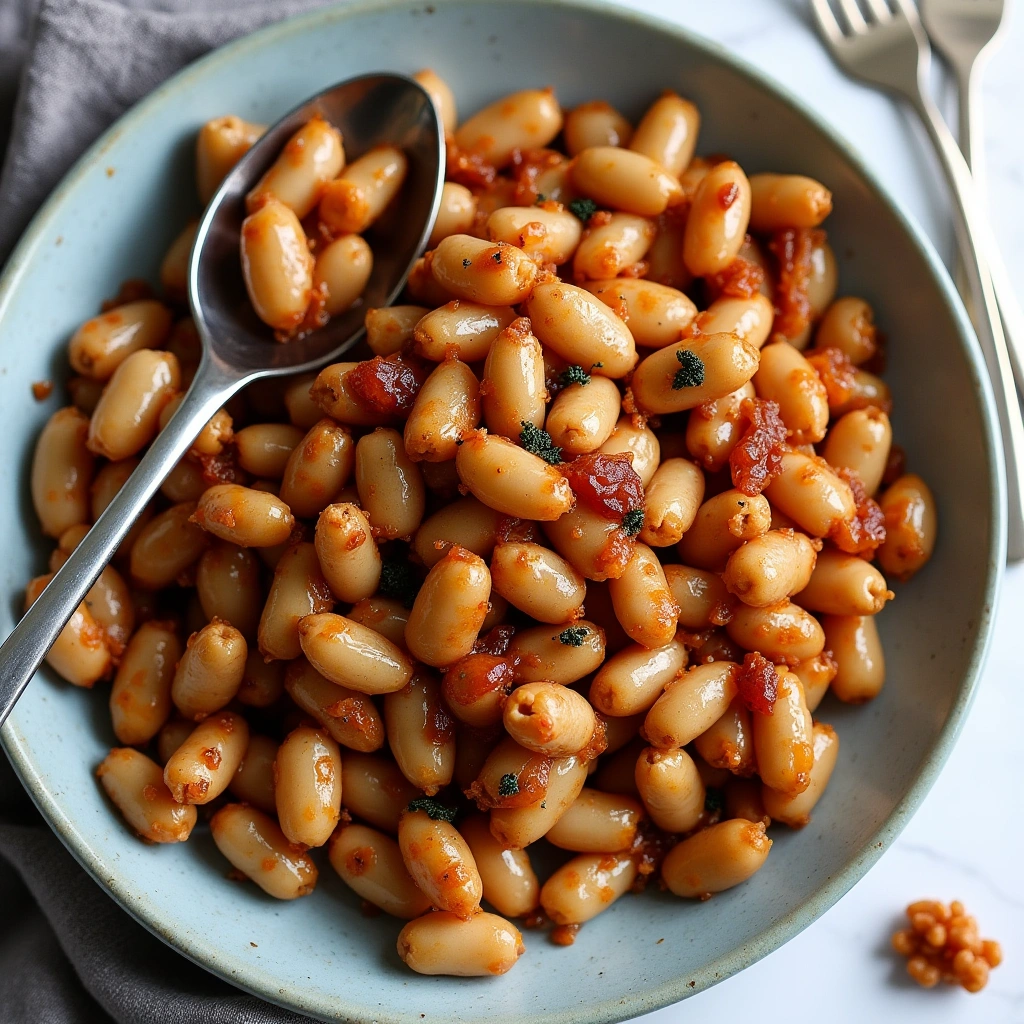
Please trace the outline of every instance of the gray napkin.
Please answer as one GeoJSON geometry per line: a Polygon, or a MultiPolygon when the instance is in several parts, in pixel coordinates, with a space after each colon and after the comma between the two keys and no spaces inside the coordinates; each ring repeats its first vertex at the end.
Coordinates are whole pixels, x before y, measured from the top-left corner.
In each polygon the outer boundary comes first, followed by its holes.
{"type": "MultiPolygon", "coordinates": [[[[91,1024],[112,1019],[125,1024],[279,1024],[305,1019],[236,990],[179,956],[133,921],[85,874],[36,813],[4,757],[0,755],[0,1020],[5,1024],[91,1024]]],[[[145,5],[137,0],[0,0],[0,139],[10,122],[10,138],[0,182],[0,260],[5,260],[33,213],[85,148],[122,113],[164,79],[211,48],[269,22],[321,4],[323,0],[152,0],[145,5]]]]}

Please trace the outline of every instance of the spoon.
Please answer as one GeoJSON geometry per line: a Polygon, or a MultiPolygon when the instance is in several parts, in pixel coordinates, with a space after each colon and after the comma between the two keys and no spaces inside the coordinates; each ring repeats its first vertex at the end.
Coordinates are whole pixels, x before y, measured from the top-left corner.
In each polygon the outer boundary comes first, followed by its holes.
{"type": "Polygon", "coordinates": [[[0,726],[4,721],[60,633],[169,472],[186,453],[210,417],[234,394],[254,380],[317,370],[362,338],[364,310],[393,303],[426,243],[439,205],[444,175],[444,134],[429,96],[415,80],[398,74],[370,74],[347,80],[310,98],[269,129],[239,161],[210,201],[198,229],[189,267],[189,303],[202,344],[201,362],[184,400],[108,507],[0,647],[0,726]],[[375,262],[361,304],[330,320],[326,327],[284,345],[273,340],[271,329],[258,320],[247,297],[240,267],[239,242],[247,192],[276,158],[290,136],[318,112],[341,131],[347,153],[357,157],[376,144],[389,143],[405,151],[410,169],[399,197],[403,216],[384,217],[369,235],[375,262]]]}

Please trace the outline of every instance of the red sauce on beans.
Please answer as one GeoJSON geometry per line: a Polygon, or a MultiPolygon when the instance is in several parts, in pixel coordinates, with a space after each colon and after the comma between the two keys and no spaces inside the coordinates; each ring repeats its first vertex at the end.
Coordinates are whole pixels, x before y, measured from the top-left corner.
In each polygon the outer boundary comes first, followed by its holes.
{"type": "Polygon", "coordinates": [[[737,257],[727,267],[706,279],[706,284],[710,297],[716,298],[724,296],[729,297],[750,298],[759,291],[765,280],[765,273],[762,267],[755,263],[742,257],[737,257]]]}
{"type": "Polygon", "coordinates": [[[469,654],[454,664],[445,674],[443,688],[445,698],[449,703],[471,705],[486,695],[501,690],[508,694],[514,686],[513,667],[509,659],[501,655],[481,652],[469,654]]]}
{"type": "Polygon", "coordinates": [[[346,383],[353,396],[367,408],[385,415],[400,415],[410,410],[423,382],[422,376],[417,367],[396,356],[376,357],[359,363],[346,377],[346,383]]]}
{"type": "Polygon", "coordinates": [[[606,519],[619,520],[628,512],[645,508],[645,496],[641,479],[632,467],[632,453],[618,453],[614,454],[592,453],[578,457],[571,463],[563,464],[562,470],[577,498],[581,503],[606,519]]]}
{"type": "Polygon", "coordinates": [[[746,655],[736,675],[736,680],[739,698],[750,711],[766,715],[772,715],[778,689],[778,675],[774,665],[759,653],[753,652],[746,655]]]}
{"type": "Polygon", "coordinates": [[[811,322],[811,308],[808,291],[812,269],[812,255],[815,248],[823,244],[825,236],[823,232],[804,228],[790,228],[776,232],[769,243],[769,247],[778,260],[778,279],[775,298],[776,311],[775,332],[787,338],[796,338],[811,322]]]}
{"type": "Polygon", "coordinates": [[[741,421],[743,432],[729,459],[733,486],[750,497],[760,494],[773,478],[780,472],[782,455],[788,446],[786,442],[787,430],[781,418],[778,404],[773,401],[755,399],[744,399],[741,405],[741,421]]]}
{"type": "Polygon", "coordinates": [[[807,355],[808,360],[815,369],[825,386],[830,407],[842,406],[851,398],[856,386],[855,368],[846,353],[836,347],[813,351],[807,355]]]}
{"type": "Polygon", "coordinates": [[[878,503],[869,497],[858,474],[853,470],[842,468],[835,472],[850,485],[856,504],[856,512],[852,519],[841,522],[832,532],[830,539],[843,551],[849,554],[857,554],[870,558],[886,538],[885,516],[878,503]]]}

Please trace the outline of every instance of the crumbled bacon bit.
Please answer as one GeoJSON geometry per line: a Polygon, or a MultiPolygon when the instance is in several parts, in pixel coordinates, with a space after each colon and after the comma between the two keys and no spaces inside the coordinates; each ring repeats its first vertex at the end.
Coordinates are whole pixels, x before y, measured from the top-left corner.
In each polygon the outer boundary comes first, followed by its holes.
{"type": "Polygon", "coordinates": [[[740,422],[743,426],[743,432],[738,443],[730,455],[729,461],[733,486],[751,497],[759,495],[775,476],[780,472],[782,455],[788,446],[786,442],[787,430],[781,418],[778,403],[755,398],[742,400],[740,422]]]}
{"type": "Polygon", "coordinates": [[[535,543],[538,539],[538,530],[535,522],[508,516],[502,516],[498,519],[495,531],[496,543],[535,543]]]}
{"type": "Polygon", "coordinates": [[[385,357],[377,356],[359,363],[346,377],[346,384],[351,394],[367,408],[385,415],[402,415],[411,409],[425,377],[420,367],[404,359],[399,354],[385,357]]]}
{"type": "Polygon", "coordinates": [[[746,655],[736,675],[738,696],[748,710],[765,715],[772,715],[777,695],[779,678],[775,666],[758,652],[751,652],[746,655]]]}
{"type": "Polygon", "coordinates": [[[496,656],[501,656],[506,654],[515,632],[515,626],[503,624],[494,627],[487,633],[479,636],[472,649],[473,654],[484,653],[496,656]]]}
{"type": "Polygon", "coordinates": [[[715,298],[723,296],[745,298],[750,298],[759,291],[765,280],[765,273],[762,267],[755,263],[742,257],[737,257],[721,271],[706,278],[705,283],[709,296],[715,298]]]}
{"type": "Polygon", "coordinates": [[[565,946],[570,946],[574,944],[581,926],[578,922],[573,924],[561,924],[554,927],[550,934],[551,941],[556,945],[565,946]]]}
{"type": "Polygon", "coordinates": [[[811,322],[811,308],[808,291],[812,268],[812,251],[824,243],[825,235],[822,231],[803,228],[790,228],[777,231],[769,242],[769,247],[776,257],[778,264],[778,280],[775,297],[776,315],[773,330],[774,335],[789,339],[798,337],[811,322]]]}
{"type": "Polygon", "coordinates": [[[811,351],[807,355],[808,360],[817,372],[826,389],[830,408],[840,407],[849,401],[856,387],[856,369],[845,352],[837,348],[829,348],[811,351]]]}
{"type": "Polygon", "coordinates": [[[447,139],[446,178],[469,187],[490,185],[497,175],[496,168],[479,154],[461,150],[452,139],[447,139]]]}
{"type": "Polygon", "coordinates": [[[238,463],[238,457],[236,449],[232,446],[227,446],[217,455],[208,455],[201,453],[191,453],[190,457],[198,461],[202,469],[203,481],[209,486],[226,483],[245,484],[248,479],[247,474],[243,471],[238,463]]]}
{"type": "Polygon", "coordinates": [[[613,454],[593,453],[581,456],[571,463],[563,464],[562,470],[579,501],[606,519],[621,520],[628,512],[645,509],[645,497],[642,480],[632,467],[633,456],[631,452],[613,454]]]}
{"type": "Polygon", "coordinates": [[[889,486],[906,473],[906,452],[899,444],[892,444],[882,478],[882,485],[889,486]]]}
{"type": "Polygon", "coordinates": [[[514,205],[534,205],[539,197],[536,181],[541,172],[559,166],[565,159],[562,154],[550,149],[535,149],[522,152],[516,150],[513,155],[513,174],[515,181],[514,205]]]}
{"type": "Polygon", "coordinates": [[[870,558],[878,547],[884,542],[886,535],[884,514],[878,503],[868,496],[865,488],[859,476],[854,470],[842,468],[835,472],[850,485],[856,505],[855,515],[849,520],[841,521],[831,533],[830,538],[842,551],[851,554],[857,554],[870,558]]]}
{"type": "Polygon", "coordinates": [[[547,922],[546,916],[542,908],[538,907],[523,918],[521,923],[523,928],[533,930],[543,927],[547,922]]]}
{"type": "Polygon", "coordinates": [[[663,831],[645,818],[640,821],[630,849],[630,855],[636,865],[638,873],[632,887],[633,892],[642,892],[650,878],[659,876],[661,863],[670,850],[678,841],[678,837],[663,831]]]}
{"type": "Polygon", "coordinates": [[[32,383],[31,388],[33,396],[37,401],[43,401],[52,394],[54,386],[51,380],[43,380],[32,383]]]}

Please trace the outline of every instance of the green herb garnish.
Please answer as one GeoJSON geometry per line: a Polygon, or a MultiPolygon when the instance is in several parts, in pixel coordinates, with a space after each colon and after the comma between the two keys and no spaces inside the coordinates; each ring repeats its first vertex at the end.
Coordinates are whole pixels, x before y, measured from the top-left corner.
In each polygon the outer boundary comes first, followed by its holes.
{"type": "Polygon", "coordinates": [[[645,513],[643,509],[632,509],[624,515],[621,523],[623,531],[629,536],[635,536],[642,530],[644,523],[645,513]]]}
{"type": "Polygon", "coordinates": [[[585,224],[596,213],[598,208],[596,203],[592,200],[588,198],[573,199],[567,206],[570,212],[585,224]]]}
{"type": "Polygon", "coordinates": [[[472,264],[472,260],[468,258],[464,258],[462,262],[463,267],[466,268],[470,267],[472,264]]]}
{"type": "Polygon", "coordinates": [[[700,357],[690,350],[677,350],[676,357],[681,367],[675,374],[671,385],[673,390],[680,390],[684,388],[700,386],[705,382],[705,367],[700,357]]]}
{"type": "Polygon", "coordinates": [[[412,607],[421,586],[421,582],[415,570],[411,564],[405,561],[392,559],[388,559],[383,562],[378,592],[381,596],[400,601],[406,607],[412,607]]]}
{"type": "Polygon", "coordinates": [[[584,626],[574,626],[563,630],[558,636],[559,641],[565,645],[573,647],[581,647],[584,643],[589,630],[584,626]]]}
{"type": "Polygon", "coordinates": [[[450,823],[455,819],[457,812],[454,807],[450,807],[431,797],[424,796],[415,798],[409,802],[407,809],[412,812],[421,811],[425,813],[433,820],[442,820],[450,823]]]}
{"type": "Polygon", "coordinates": [[[521,421],[520,445],[526,450],[536,455],[550,464],[555,465],[562,461],[560,447],[554,446],[548,432],[527,421],[521,421]]]}
{"type": "Polygon", "coordinates": [[[567,387],[572,384],[578,384],[582,386],[589,384],[591,380],[591,376],[580,365],[576,364],[570,366],[562,372],[560,378],[562,385],[567,387]]]}
{"type": "Polygon", "coordinates": [[[547,197],[544,193],[538,193],[535,201],[535,205],[539,205],[545,202],[547,197]]]}
{"type": "Polygon", "coordinates": [[[498,785],[498,796],[505,798],[514,796],[519,793],[519,784],[517,776],[511,773],[507,773],[502,776],[498,785]]]}
{"type": "Polygon", "coordinates": [[[502,256],[500,250],[492,253],[492,260],[496,263],[502,263],[502,256]]]}

